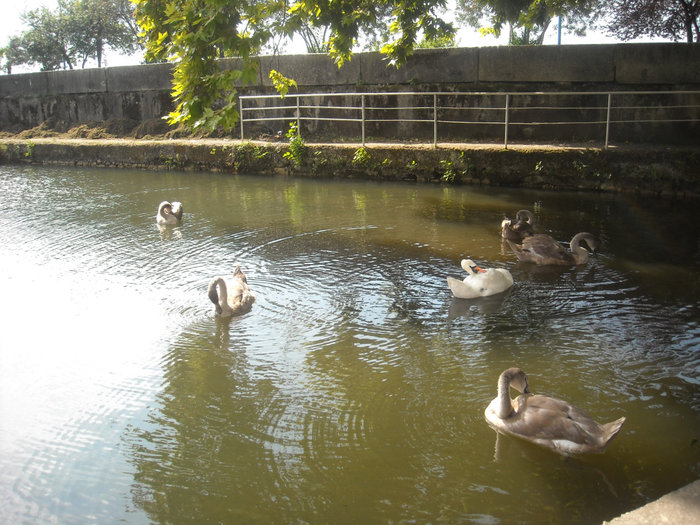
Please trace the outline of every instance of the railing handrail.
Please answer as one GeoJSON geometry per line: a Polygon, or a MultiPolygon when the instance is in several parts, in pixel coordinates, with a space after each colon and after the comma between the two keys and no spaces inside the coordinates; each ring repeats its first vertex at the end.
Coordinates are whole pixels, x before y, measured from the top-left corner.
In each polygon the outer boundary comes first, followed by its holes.
{"type": "Polygon", "coordinates": [[[683,94],[699,94],[700,90],[647,90],[623,91],[610,90],[606,91],[417,91],[365,92],[331,92],[309,93],[287,93],[283,98],[280,94],[272,95],[239,95],[239,99],[257,99],[276,98],[280,99],[302,97],[335,97],[358,96],[391,96],[404,95],[408,96],[425,95],[465,96],[470,95],[480,96],[489,95],[495,96],[514,95],[523,95],[527,96],[540,95],[552,96],[557,95],[627,95],[683,94]]]}
{"type": "Polygon", "coordinates": [[[241,129],[241,139],[244,139],[244,122],[285,121],[296,121],[299,133],[302,121],[361,122],[361,144],[365,146],[366,134],[365,125],[369,123],[394,122],[433,123],[433,145],[437,148],[438,134],[438,124],[499,125],[504,126],[503,137],[504,148],[508,147],[509,127],[528,125],[534,126],[569,125],[605,125],[604,149],[609,146],[611,124],[634,123],[666,123],[699,122],[699,118],[635,118],[627,120],[611,118],[611,112],[615,110],[676,109],[700,109],[700,104],[638,105],[613,106],[614,97],[637,96],[700,95],[700,90],[610,90],[606,91],[415,91],[289,93],[282,97],[278,95],[239,95],[239,102],[241,129]],[[601,119],[543,121],[539,120],[513,121],[510,114],[526,110],[543,112],[550,111],[572,111],[581,110],[601,112],[601,119]],[[571,105],[562,107],[552,106],[519,106],[513,102],[520,97],[557,97],[561,96],[580,97],[606,97],[605,103],[598,105],[571,105]],[[453,111],[503,111],[503,121],[480,121],[444,120],[438,117],[440,110],[453,111]],[[504,105],[480,107],[441,106],[437,103],[441,97],[459,97],[503,98],[504,105]],[[409,106],[367,106],[367,99],[374,97],[432,97],[432,105],[409,106]],[[367,118],[366,112],[375,110],[390,111],[430,111],[430,117],[414,118],[403,116],[399,118],[367,118]],[[360,105],[341,106],[305,105],[301,102],[307,99],[334,98],[347,98],[360,97],[360,105]],[[302,115],[302,110],[327,110],[356,112],[357,117],[327,117],[302,115]],[[291,99],[292,105],[258,106],[244,107],[248,100],[291,99]],[[293,111],[295,115],[252,118],[245,117],[251,111],[293,111]]]}

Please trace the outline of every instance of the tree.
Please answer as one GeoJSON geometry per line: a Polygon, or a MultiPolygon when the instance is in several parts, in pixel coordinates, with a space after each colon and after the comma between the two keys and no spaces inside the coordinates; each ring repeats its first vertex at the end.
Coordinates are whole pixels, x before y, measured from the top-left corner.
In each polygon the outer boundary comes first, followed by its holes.
{"type": "Polygon", "coordinates": [[[63,6],[59,3],[59,10],[55,13],[43,7],[23,14],[21,18],[31,28],[21,35],[20,39],[26,52],[26,64],[40,64],[42,71],[53,70],[67,67],[71,69],[75,54],[70,43],[67,33],[67,18],[63,6]]]}
{"type": "Polygon", "coordinates": [[[56,12],[42,8],[23,13],[22,18],[29,28],[20,37],[15,37],[13,65],[26,64],[39,64],[42,70],[51,70],[63,68],[72,68],[79,60],[84,68],[89,59],[95,59],[101,68],[105,49],[110,48],[123,53],[132,53],[138,45],[138,30],[133,13],[133,7],[128,0],[59,0],[56,12]]]}
{"type": "Polygon", "coordinates": [[[451,33],[455,30],[438,15],[445,9],[445,0],[297,0],[290,6],[283,0],[133,0],[136,5],[136,18],[143,31],[147,59],[174,61],[173,95],[178,107],[168,116],[171,124],[182,123],[195,130],[232,129],[239,117],[236,107],[236,85],[244,85],[254,80],[257,70],[255,55],[277,34],[292,35],[307,26],[316,31],[326,27],[328,32],[324,45],[340,67],[349,60],[362,31],[382,23],[384,14],[388,13],[390,39],[381,50],[396,67],[406,61],[421,34],[431,40],[444,33],[451,33]],[[240,57],[240,68],[233,70],[218,67],[216,59],[224,57],[240,57]]]}
{"type": "Polygon", "coordinates": [[[0,49],[0,57],[2,60],[2,67],[6,72],[7,74],[11,74],[13,66],[27,63],[28,59],[28,54],[21,37],[14,36],[16,37],[11,37],[6,47],[0,49]]]}
{"type": "Polygon", "coordinates": [[[107,47],[119,52],[130,54],[136,50],[138,40],[133,19],[133,9],[123,0],[74,0],[70,2],[60,1],[59,5],[63,5],[67,15],[67,23],[68,33],[76,53],[82,57],[82,66],[84,67],[88,59],[93,58],[97,61],[97,65],[101,68],[104,52],[107,47]]]}
{"type": "Polygon", "coordinates": [[[329,50],[328,34],[329,28],[328,26],[316,28],[308,26],[300,28],[298,32],[305,44],[307,52],[312,53],[328,53],[330,49],[329,50]]]}
{"type": "Polygon", "coordinates": [[[235,85],[250,83],[255,79],[257,69],[250,57],[260,50],[273,36],[268,19],[285,5],[275,0],[264,0],[260,2],[243,0],[224,1],[216,0],[135,0],[137,20],[143,31],[147,60],[167,60],[175,62],[173,77],[173,96],[177,104],[176,110],[170,113],[168,121],[172,124],[182,123],[194,129],[232,128],[239,118],[235,103],[235,85]],[[231,70],[219,68],[216,58],[240,56],[242,63],[240,69],[231,70]]]}
{"type": "Polygon", "coordinates": [[[456,34],[446,34],[444,35],[438,36],[431,39],[425,37],[418,42],[415,47],[418,49],[425,49],[448,48],[456,46],[456,34]]]}
{"type": "Polygon", "coordinates": [[[602,0],[457,0],[457,19],[463,24],[479,28],[484,33],[491,33],[499,36],[505,26],[509,30],[509,44],[542,44],[546,32],[554,17],[560,17],[566,21],[568,30],[577,34],[584,34],[586,28],[593,24],[599,15],[602,0]],[[482,28],[484,20],[489,24],[482,28]]]}
{"type": "Polygon", "coordinates": [[[700,32],[698,21],[700,14],[700,1],[696,0],[612,0],[606,10],[609,16],[606,28],[607,32],[623,40],[629,40],[644,36],[669,38],[676,41],[685,38],[687,42],[700,42],[700,32]]]}

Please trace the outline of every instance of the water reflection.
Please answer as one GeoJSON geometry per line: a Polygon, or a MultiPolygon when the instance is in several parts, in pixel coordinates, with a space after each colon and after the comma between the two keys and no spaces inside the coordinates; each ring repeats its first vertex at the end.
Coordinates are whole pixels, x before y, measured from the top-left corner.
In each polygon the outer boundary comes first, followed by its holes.
{"type": "Polygon", "coordinates": [[[4,167],[0,178],[3,285],[0,404],[0,501],[11,522],[38,521],[221,522],[357,522],[598,523],[698,477],[700,337],[698,300],[699,233],[683,227],[695,207],[690,203],[645,202],[627,197],[338,181],[317,181],[204,174],[4,167]],[[498,437],[482,419],[502,369],[522,366],[537,391],[568,399],[600,421],[627,415],[625,428],[602,457],[566,459],[513,439],[498,437]],[[498,227],[503,217],[528,206],[536,214],[536,229],[564,240],[584,228],[603,240],[601,249],[585,267],[548,269],[521,263],[502,245],[498,227]],[[506,294],[470,301],[453,299],[445,280],[466,256],[510,270],[516,283],[506,294]],[[257,298],[252,311],[233,320],[216,318],[205,291],[213,275],[228,275],[240,263],[257,298]],[[154,225],[153,206],[168,197],[185,202],[186,221],[163,233],[154,225]],[[35,315],[37,294],[52,307],[35,315]],[[50,197],[53,206],[35,206],[50,197]]]}
{"type": "Polygon", "coordinates": [[[448,315],[448,320],[452,320],[460,316],[468,317],[476,313],[485,314],[493,314],[500,310],[504,303],[512,292],[512,288],[500,293],[487,297],[471,299],[463,299],[453,298],[450,304],[448,315]]]}

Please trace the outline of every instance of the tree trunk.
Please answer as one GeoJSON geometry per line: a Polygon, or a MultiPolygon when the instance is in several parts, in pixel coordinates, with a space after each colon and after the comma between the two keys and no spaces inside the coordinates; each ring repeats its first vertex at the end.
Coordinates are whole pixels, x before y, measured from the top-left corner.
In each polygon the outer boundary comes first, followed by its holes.
{"type": "Polygon", "coordinates": [[[551,19],[547,21],[547,23],[543,26],[542,30],[539,35],[536,42],[537,45],[542,45],[544,40],[545,34],[551,22],[551,19]]]}
{"type": "Polygon", "coordinates": [[[101,68],[103,51],[104,41],[104,29],[103,24],[99,23],[97,28],[96,41],[96,50],[97,66],[101,68]]]}

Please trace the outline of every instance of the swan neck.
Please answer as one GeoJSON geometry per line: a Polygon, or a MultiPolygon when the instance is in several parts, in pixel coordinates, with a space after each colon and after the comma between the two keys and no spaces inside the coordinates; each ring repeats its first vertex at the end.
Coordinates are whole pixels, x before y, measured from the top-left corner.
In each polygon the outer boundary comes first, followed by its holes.
{"type": "Polygon", "coordinates": [[[222,309],[225,310],[228,308],[228,300],[227,287],[225,282],[222,278],[218,280],[218,285],[220,289],[219,303],[222,309]]]}
{"type": "Polygon", "coordinates": [[[170,206],[172,205],[169,202],[165,201],[160,204],[158,210],[158,215],[164,218],[166,217],[165,209],[170,206]]]}
{"type": "Polygon", "coordinates": [[[469,259],[462,259],[461,264],[462,268],[467,272],[469,276],[473,276],[475,273],[471,265],[475,265],[473,261],[469,259]]]}
{"type": "Polygon", "coordinates": [[[589,255],[588,250],[580,245],[582,238],[578,233],[572,240],[570,244],[570,249],[577,263],[581,264],[585,263],[588,259],[589,255]]]}
{"type": "Polygon", "coordinates": [[[499,379],[498,388],[498,397],[499,401],[498,406],[498,417],[502,419],[506,418],[511,414],[513,410],[509,390],[511,377],[503,373],[499,379]]]}
{"type": "Polygon", "coordinates": [[[227,287],[225,282],[220,276],[211,282],[208,294],[210,299],[216,306],[216,310],[219,315],[226,315],[230,310],[227,300],[227,287]]]}
{"type": "Polygon", "coordinates": [[[519,220],[524,220],[527,224],[531,226],[534,224],[535,218],[532,212],[528,210],[521,210],[517,213],[516,218],[519,220]]]}

